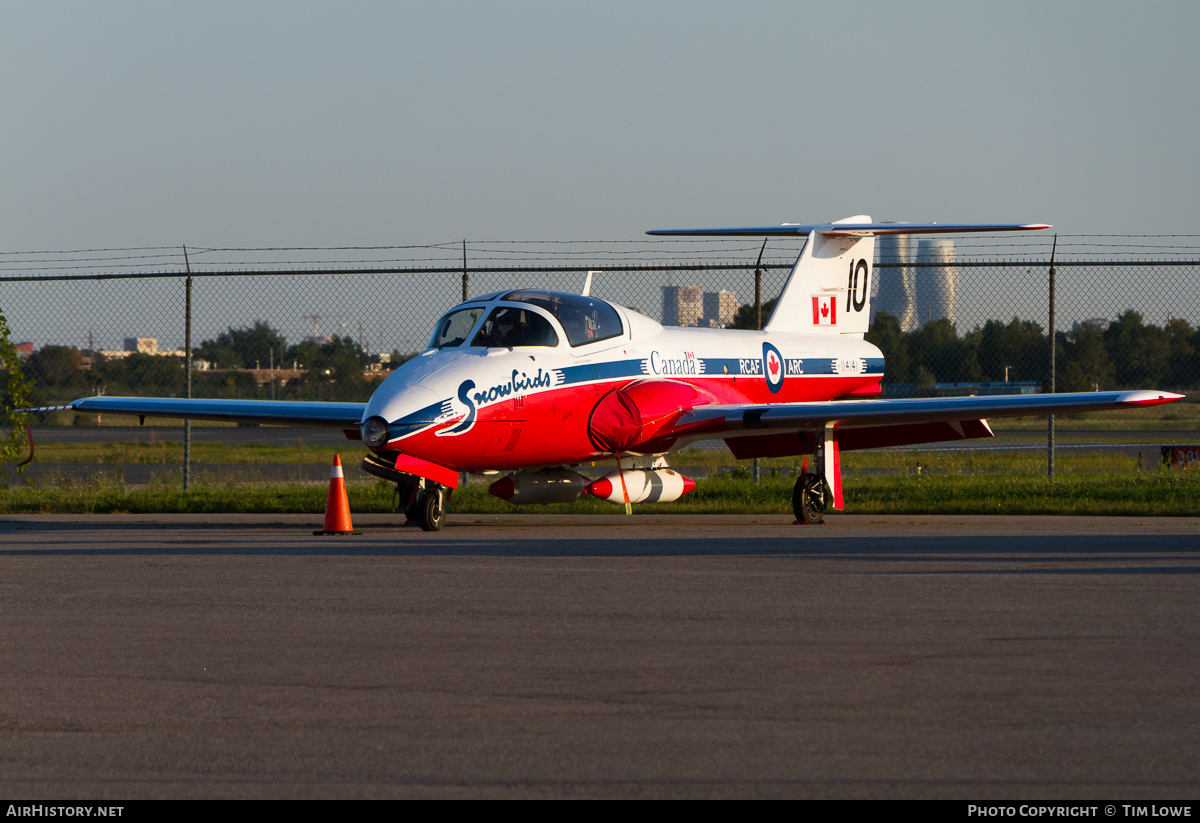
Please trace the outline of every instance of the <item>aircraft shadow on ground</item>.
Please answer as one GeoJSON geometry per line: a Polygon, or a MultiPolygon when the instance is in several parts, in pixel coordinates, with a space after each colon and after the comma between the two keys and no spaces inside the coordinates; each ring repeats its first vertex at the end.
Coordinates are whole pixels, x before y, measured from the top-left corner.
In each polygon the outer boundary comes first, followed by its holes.
{"type": "Polygon", "coordinates": [[[591,533],[585,537],[539,534],[536,530],[491,528],[487,537],[459,537],[453,524],[439,534],[428,534],[411,527],[365,527],[360,535],[314,536],[311,527],[292,524],[118,524],[20,521],[0,524],[0,557],[97,556],[301,556],[352,557],[635,558],[695,557],[884,564],[876,573],[973,574],[1200,574],[1200,552],[1187,535],[1013,535],[1007,536],[851,535],[825,536],[815,527],[803,527],[779,536],[756,536],[752,542],[734,544],[726,537],[671,536],[642,532],[611,537],[591,533]],[[887,565],[906,565],[889,572],[887,565]]]}

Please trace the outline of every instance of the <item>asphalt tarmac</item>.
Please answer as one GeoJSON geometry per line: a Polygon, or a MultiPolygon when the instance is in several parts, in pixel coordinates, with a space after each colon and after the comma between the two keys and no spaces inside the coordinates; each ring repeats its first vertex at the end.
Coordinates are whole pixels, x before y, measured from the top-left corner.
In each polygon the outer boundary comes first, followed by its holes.
{"type": "Polygon", "coordinates": [[[830,516],[824,526],[794,526],[779,516],[453,516],[437,535],[398,526],[387,516],[356,517],[357,537],[314,537],[318,522],[307,516],[0,516],[0,794],[28,799],[241,798],[896,798],[1140,800],[1200,798],[1200,625],[1200,519],[830,516]]]}

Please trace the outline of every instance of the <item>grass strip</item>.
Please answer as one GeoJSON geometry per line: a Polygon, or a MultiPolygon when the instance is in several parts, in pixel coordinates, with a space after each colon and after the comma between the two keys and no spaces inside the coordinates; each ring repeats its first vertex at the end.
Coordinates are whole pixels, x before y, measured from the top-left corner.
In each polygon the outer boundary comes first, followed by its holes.
{"type": "MultiPolygon", "coordinates": [[[[914,471],[918,463],[926,470],[940,473],[1025,472],[1035,475],[1044,470],[1046,459],[1044,450],[1019,448],[993,448],[1003,443],[994,443],[987,449],[904,448],[842,453],[843,471],[851,475],[856,471],[914,471]]],[[[117,467],[125,465],[144,464],[180,467],[183,459],[183,444],[170,442],[143,443],[119,442],[104,444],[55,443],[38,445],[36,453],[37,464],[87,464],[117,467]]],[[[339,450],[324,446],[293,447],[262,444],[238,445],[200,442],[192,446],[192,466],[235,465],[296,465],[328,467],[339,450]]],[[[1064,475],[1074,471],[1099,472],[1137,471],[1137,457],[1102,448],[1074,447],[1072,440],[1062,439],[1055,461],[1064,475]]],[[[705,468],[747,477],[751,474],[750,462],[737,463],[727,449],[690,449],[671,453],[668,460],[672,466],[705,468]]],[[[793,474],[800,471],[801,457],[763,458],[764,473],[793,474]]],[[[1132,446],[1142,452],[1144,468],[1156,467],[1160,458],[1158,446],[1132,446]]],[[[344,465],[354,465],[366,451],[352,446],[340,450],[344,465]]],[[[589,473],[590,466],[579,469],[591,477],[611,470],[611,464],[601,464],[589,473]]],[[[1194,443],[1200,436],[1179,440],[1194,443]]]]}
{"type": "MultiPolygon", "coordinates": [[[[1037,474],[917,475],[847,479],[844,489],[847,513],[869,514],[948,514],[1200,516],[1200,472],[1154,471],[1063,476],[1053,484],[1037,474]]],[[[127,489],[116,481],[102,479],[72,488],[36,489],[14,482],[0,489],[0,513],[94,514],[117,513],[310,513],[318,517],[325,506],[326,486],[251,483],[199,484],[186,493],[176,486],[127,489]]],[[[793,478],[767,476],[758,485],[748,478],[720,475],[699,482],[694,492],[672,503],[634,505],[635,513],[790,514],[793,478]]],[[[594,513],[620,515],[624,509],[589,497],[571,504],[517,507],[487,494],[485,483],[476,483],[454,494],[448,510],[454,513],[594,513]]],[[[354,513],[387,513],[395,511],[393,486],[382,481],[350,484],[350,506],[354,513]]]]}

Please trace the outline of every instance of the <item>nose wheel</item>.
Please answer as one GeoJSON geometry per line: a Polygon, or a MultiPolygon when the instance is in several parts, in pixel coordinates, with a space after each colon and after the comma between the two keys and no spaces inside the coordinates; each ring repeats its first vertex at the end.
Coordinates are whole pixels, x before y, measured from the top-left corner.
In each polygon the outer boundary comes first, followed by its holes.
{"type": "Polygon", "coordinates": [[[397,510],[403,511],[408,521],[417,523],[424,531],[437,531],[441,529],[445,519],[447,496],[446,488],[432,483],[428,489],[422,479],[417,484],[406,486],[398,482],[394,500],[397,510]]]}
{"type": "Polygon", "coordinates": [[[429,532],[441,530],[444,521],[445,513],[443,490],[439,489],[435,491],[427,491],[420,495],[416,505],[415,519],[422,530],[429,532]]]}
{"type": "Polygon", "coordinates": [[[405,514],[408,519],[417,523],[423,530],[429,532],[441,530],[445,517],[445,496],[442,489],[428,490],[417,488],[414,500],[405,508],[405,514]]]}
{"type": "Polygon", "coordinates": [[[822,477],[812,473],[806,473],[799,478],[794,486],[792,502],[795,515],[798,521],[808,524],[817,524],[821,522],[830,500],[830,490],[822,477]]]}

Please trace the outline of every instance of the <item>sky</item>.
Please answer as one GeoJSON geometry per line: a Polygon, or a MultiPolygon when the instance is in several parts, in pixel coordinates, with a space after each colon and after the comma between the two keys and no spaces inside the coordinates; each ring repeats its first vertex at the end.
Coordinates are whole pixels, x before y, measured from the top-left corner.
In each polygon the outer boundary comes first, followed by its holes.
{"type": "Polygon", "coordinates": [[[1065,234],[1193,234],[1197,230],[1197,159],[1200,4],[1190,2],[829,3],[781,2],[164,2],[0,0],[0,252],[186,244],[209,247],[431,243],[460,239],[633,239],[649,228],[827,221],[855,213],[895,220],[1050,222],[1065,234]]]}
{"type": "MultiPolygon", "coordinates": [[[[57,250],[171,247],[163,267],[179,271],[182,244],[198,251],[192,262],[276,260],[276,253],[205,258],[201,249],[418,245],[470,241],[473,261],[486,241],[575,240],[647,241],[645,229],[822,222],[860,213],[887,220],[962,222],[1049,222],[1063,235],[1195,235],[1178,243],[1197,247],[1197,159],[1200,2],[1164,2],[737,2],[300,2],[0,0],[0,270],[9,275],[57,250]]],[[[73,301],[125,311],[101,336],[113,347],[125,336],[179,337],[174,291],[153,314],[136,290],[64,290],[61,297],[13,286],[0,293],[17,337],[83,346],[92,330],[76,319],[53,323],[36,312],[73,301]]],[[[330,308],[328,297],[300,297],[285,309],[209,294],[203,336],[265,318],[297,339],[311,315],[337,316],[333,328],[353,328],[359,320],[352,308],[330,308]]],[[[405,314],[406,336],[419,338],[450,296],[405,314]]]]}

